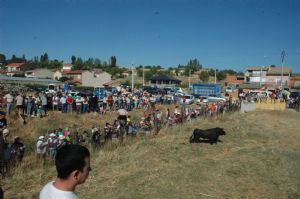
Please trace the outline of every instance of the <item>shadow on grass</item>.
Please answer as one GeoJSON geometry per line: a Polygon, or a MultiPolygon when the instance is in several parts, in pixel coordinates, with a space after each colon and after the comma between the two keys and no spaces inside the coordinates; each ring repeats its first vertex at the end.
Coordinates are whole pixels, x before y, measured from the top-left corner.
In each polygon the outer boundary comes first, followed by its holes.
{"type": "Polygon", "coordinates": [[[201,143],[212,144],[210,145],[214,144],[217,144],[219,142],[223,143],[221,142],[223,141],[218,139],[217,141],[207,140],[206,139],[204,140],[190,141],[190,143],[196,143],[197,144],[201,143]]]}

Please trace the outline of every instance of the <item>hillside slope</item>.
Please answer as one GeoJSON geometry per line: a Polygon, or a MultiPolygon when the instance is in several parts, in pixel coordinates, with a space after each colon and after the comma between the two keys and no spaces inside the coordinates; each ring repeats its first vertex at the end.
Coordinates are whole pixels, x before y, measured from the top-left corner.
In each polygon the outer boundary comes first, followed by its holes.
{"type": "MultiPolygon", "coordinates": [[[[300,113],[290,110],[284,111],[258,111],[244,114],[236,113],[223,118],[208,120],[196,120],[173,129],[163,129],[157,137],[139,137],[132,140],[128,140],[124,146],[112,147],[92,153],[92,171],[86,183],[78,187],[76,191],[81,199],[116,198],[211,198],[300,198],[300,143],[300,128],[299,124],[300,113]],[[188,142],[189,137],[195,127],[203,128],[222,127],[228,134],[220,139],[224,142],[212,145],[204,143],[192,144],[188,142]]],[[[43,165],[30,155],[18,169],[13,177],[2,179],[1,183],[5,191],[6,198],[37,198],[38,192],[47,181],[55,178],[55,170],[52,164],[43,165]]]]}

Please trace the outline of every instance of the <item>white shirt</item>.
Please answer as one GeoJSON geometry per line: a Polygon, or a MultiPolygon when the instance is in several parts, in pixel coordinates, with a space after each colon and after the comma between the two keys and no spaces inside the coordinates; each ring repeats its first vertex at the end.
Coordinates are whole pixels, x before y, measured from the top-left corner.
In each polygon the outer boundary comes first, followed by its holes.
{"type": "Polygon", "coordinates": [[[5,95],[4,98],[5,100],[6,98],[7,103],[12,103],[14,98],[11,94],[10,95],[9,93],[5,95]]]}
{"type": "Polygon", "coordinates": [[[66,97],[64,96],[63,95],[60,99],[60,103],[62,104],[66,104],[66,97]]]}
{"type": "Polygon", "coordinates": [[[20,95],[19,94],[16,98],[16,103],[18,106],[23,105],[23,97],[20,95]]]}
{"type": "Polygon", "coordinates": [[[37,153],[38,154],[46,154],[47,150],[48,143],[43,141],[44,140],[38,140],[36,145],[37,153]]]}
{"type": "Polygon", "coordinates": [[[45,185],[42,190],[41,190],[39,195],[39,199],[78,199],[78,198],[74,192],[70,191],[63,191],[58,189],[53,185],[54,181],[52,181],[45,185]]]}

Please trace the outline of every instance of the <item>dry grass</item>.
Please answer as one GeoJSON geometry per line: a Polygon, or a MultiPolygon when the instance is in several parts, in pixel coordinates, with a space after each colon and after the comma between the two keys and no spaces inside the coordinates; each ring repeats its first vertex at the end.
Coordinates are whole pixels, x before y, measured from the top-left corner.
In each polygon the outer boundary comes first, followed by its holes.
{"type": "MultiPolygon", "coordinates": [[[[245,114],[236,113],[220,119],[204,120],[196,120],[173,129],[163,129],[157,137],[141,137],[131,140],[127,140],[125,145],[116,147],[115,145],[92,154],[92,171],[89,178],[85,184],[78,186],[77,191],[79,198],[181,198],[300,198],[300,147],[299,143],[300,137],[299,117],[300,113],[289,110],[283,111],[258,111],[245,114]],[[199,144],[188,144],[188,138],[195,127],[205,128],[218,127],[225,128],[227,135],[221,138],[224,142],[213,145],[203,143],[199,144]]],[[[27,156],[24,162],[16,171],[14,176],[4,179],[1,183],[5,191],[6,198],[37,198],[38,192],[47,181],[55,178],[55,170],[52,162],[44,165],[40,162],[37,163],[33,156],[27,156]]],[[[71,125],[77,119],[77,125],[85,121],[82,127],[88,127],[95,122],[100,123],[104,121],[93,115],[86,116],[85,120],[79,116],[72,118],[62,118],[57,114],[58,118],[49,124],[41,120],[38,125],[40,129],[64,124],[71,125]]],[[[31,125],[24,126],[23,129],[41,131],[31,125]]],[[[34,137],[38,132],[34,134],[28,133],[28,137],[34,137]]]]}

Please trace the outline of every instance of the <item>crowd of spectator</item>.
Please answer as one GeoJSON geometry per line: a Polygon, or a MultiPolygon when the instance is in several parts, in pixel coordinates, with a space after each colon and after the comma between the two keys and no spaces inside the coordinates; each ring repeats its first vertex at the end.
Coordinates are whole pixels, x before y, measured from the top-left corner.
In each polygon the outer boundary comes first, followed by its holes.
{"type": "MultiPolygon", "coordinates": [[[[6,115],[9,116],[14,109],[21,115],[29,117],[43,117],[49,115],[49,112],[60,112],[63,114],[84,114],[90,112],[95,112],[101,115],[123,109],[128,113],[125,126],[126,132],[124,136],[128,136],[132,137],[139,136],[146,136],[150,134],[158,134],[161,128],[173,128],[177,125],[190,121],[195,118],[204,118],[216,116],[217,117],[223,117],[226,111],[238,110],[240,105],[239,101],[232,101],[213,103],[201,103],[193,107],[184,103],[179,105],[180,98],[176,95],[164,94],[151,94],[137,90],[130,92],[124,88],[119,91],[105,96],[100,103],[97,96],[77,95],[72,95],[68,92],[64,93],[47,93],[23,94],[19,93],[15,95],[8,93],[4,96],[5,103],[6,115]],[[131,110],[142,109],[143,115],[139,120],[133,121],[130,116],[131,110]],[[171,111],[170,108],[163,110],[158,109],[158,104],[174,104],[175,109],[171,111]]],[[[36,143],[36,152],[38,159],[43,159],[48,156],[53,160],[58,149],[67,144],[78,144],[90,146],[94,149],[100,148],[114,139],[118,140],[123,139],[123,135],[120,130],[122,125],[117,118],[111,124],[108,120],[102,128],[98,124],[93,125],[91,129],[85,129],[82,133],[78,130],[69,128],[50,130],[39,136],[36,143]]],[[[6,135],[2,135],[6,143],[7,149],[14,145],[5,140],[9,131],[6,135]]],[[[20,145],[22,157],[17,160],[22,161],[25,149],[20,145]]],[[[13,141],[21,143],[20,138],[18,137],[13,141]]],[[[7,122],[2,125],[7,130],[7,122]]],[[[3,117],[5,117],[5,113],[2,112],[3,117]]]]}

